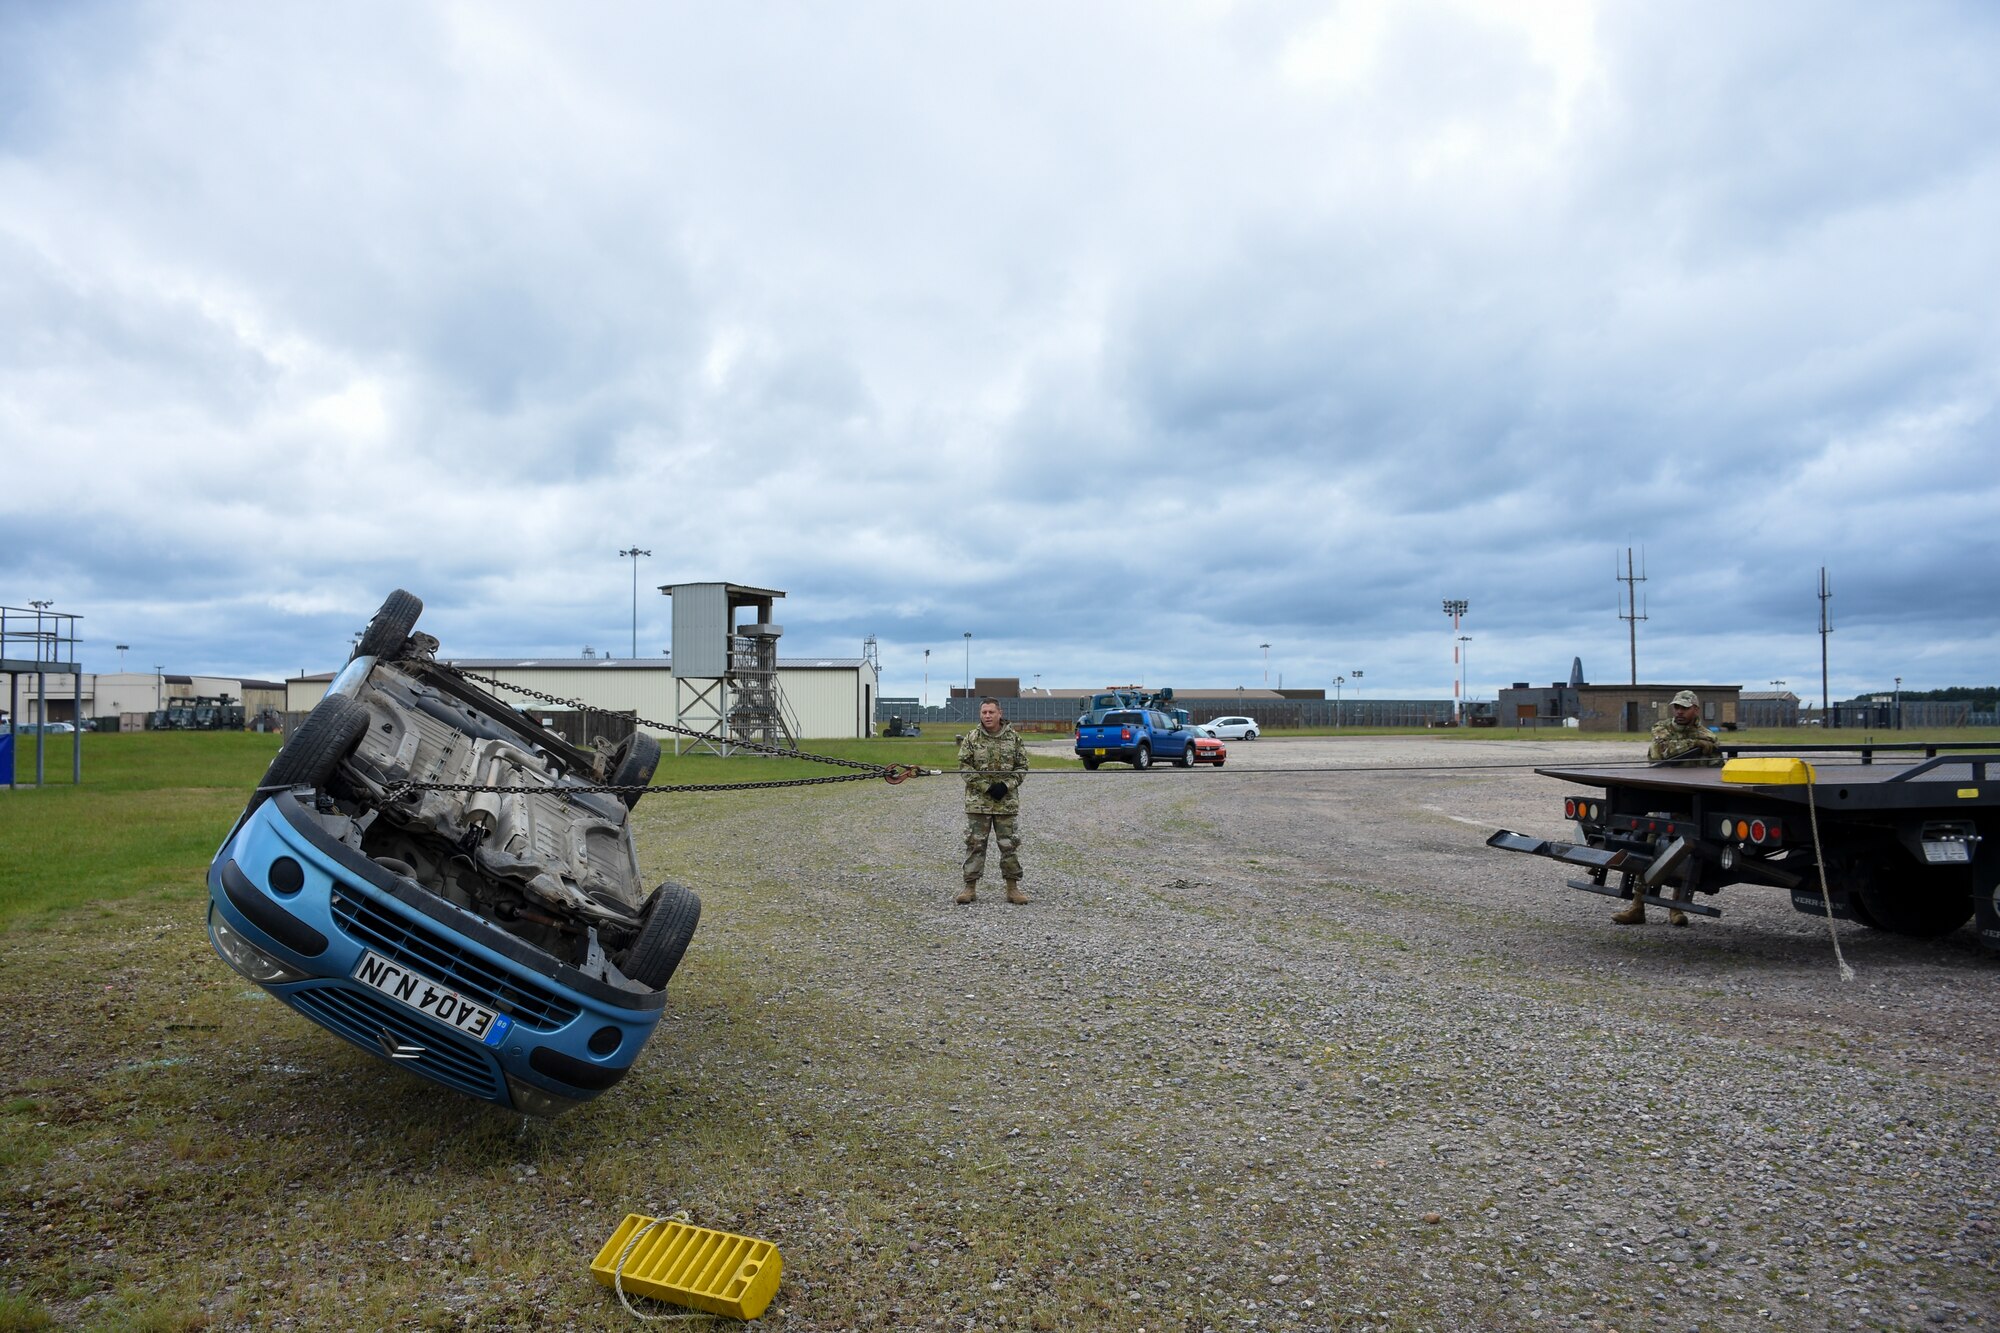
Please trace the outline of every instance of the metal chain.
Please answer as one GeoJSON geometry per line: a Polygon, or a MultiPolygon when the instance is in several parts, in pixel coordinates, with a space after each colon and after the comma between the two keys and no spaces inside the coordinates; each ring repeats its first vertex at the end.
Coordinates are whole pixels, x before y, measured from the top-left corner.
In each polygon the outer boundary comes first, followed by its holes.
{"type": "MultiPolygon", "coordinates": [[[[802,787],[880,778],[894,786],[914,776],[936,776],[942,771],[913,765],[885,765],[818,754],[751,741],[729,741],[730,746],[784,758],[792,758],[859,770],[853,773],[834,776],[724,783],[655,785],[643,784],[564,784],[562,792],[597,792],[621,795],[650,792],[694,792],[802,787]]],[[[434,662],[435,667],[467,682],[494,687],[550,704],[580,711],[596,711],[587,704],[494,677],[478,675],[446,662],[434,662]]],[[[425,783],[405,781],[390,789],[391,801],[410,791],[490,792],[524,790],[466,783],[425,783]]],[[[635,724],[712,743],[714,736],[689,728],[635,716],[635,724]]]]}

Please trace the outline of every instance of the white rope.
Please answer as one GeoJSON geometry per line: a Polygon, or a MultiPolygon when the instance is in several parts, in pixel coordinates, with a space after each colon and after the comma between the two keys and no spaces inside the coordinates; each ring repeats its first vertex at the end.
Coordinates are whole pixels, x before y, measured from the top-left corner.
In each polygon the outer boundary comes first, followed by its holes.
{"type": "Polygon", "coordinates": [[[1856,973],[1845,961],[1832,908],[1817,820],[1816,775],[1809,762],[1806,766],[1807,779],[1809,819],[1824,910],[1841,980],[1854,981],[1856,973]]]}
{"type": "Polygon", "coordinates": [[[675,1321],[715,1317],[705,1312],[693,1312],[670,1314],[646,1313],[633,1306],[622,1285],[623,1270],[639,1242],[655,1228],[674,1222],[691,1224],[691,1216],[685,1208],[668,1215],[654,1218],[635,1230],[622,1249],[614,1267],[614,1289],[625,1309],[636,1318],[645,1321],[675,1321]]]}

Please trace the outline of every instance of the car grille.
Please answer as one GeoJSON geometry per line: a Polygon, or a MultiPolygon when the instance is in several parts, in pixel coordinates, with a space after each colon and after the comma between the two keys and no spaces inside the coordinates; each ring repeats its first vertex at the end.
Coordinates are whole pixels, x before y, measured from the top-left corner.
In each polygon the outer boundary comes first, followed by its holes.
{"type": "Polygon", "coordinates": [[[383,909],[353,893],[335,891],[331,910],[344,930],[379,953],[446,984],[466,996],[508,1015],[512,1020],[534,1030],[553,1031],[576,1019],[582,1010],[550,988],[501,971],[475,953],[453,942],[427,920],[408,920],[383,909]]]}
{"type": "Polygon", "coordinates": [[[374,1055],[385,1056],[380,1036],[385,1030],[402,1045],[422,1048],[423,1054],[413,1059],[391,1061],[442,1084],[485,1100],[502,1100],[502,1079],[492,1059],[480,1048],[424,1025],[418,1018],[344,983],[293,990],[282,997],[298,1011],[374,1055]]]}

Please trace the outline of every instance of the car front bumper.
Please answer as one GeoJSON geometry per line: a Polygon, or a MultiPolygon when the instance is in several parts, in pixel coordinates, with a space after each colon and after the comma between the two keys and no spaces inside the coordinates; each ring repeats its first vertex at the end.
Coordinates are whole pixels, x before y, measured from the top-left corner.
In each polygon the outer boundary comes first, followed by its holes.
{"type": "Polygon", "coordinates": [[[530,1114],[550,1115],[596,1096],[622,1079],[661,1020],[665,993],[620,985],[581,972],[382,867],[330,836],[294,793],[280,792],[253,805],[213,861],[208,878],[210,936],[219,957],[295,1010],[379,1058],[462,1093],[530,1114]],[[364,961],[414,980],[402,999],[360,979],[364,961]],[[439,998],[429,1011],[414,1000],[439,998]]]}

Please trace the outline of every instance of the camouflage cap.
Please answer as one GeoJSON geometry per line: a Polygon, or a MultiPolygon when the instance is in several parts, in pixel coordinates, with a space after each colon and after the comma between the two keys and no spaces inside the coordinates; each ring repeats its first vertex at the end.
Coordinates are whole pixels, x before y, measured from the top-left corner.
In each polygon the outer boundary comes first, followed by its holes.
{"type": "Polygon", "coordinates": [[[1671,699],[1671,707],[1699,707],[1700,703],[1698,695],[1693,690],[1681,690],[1671,699]]]}

